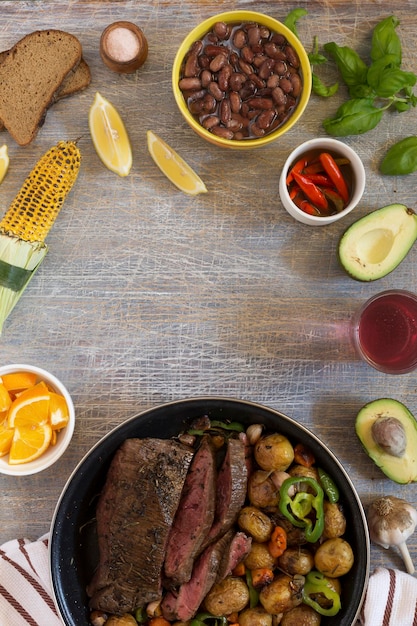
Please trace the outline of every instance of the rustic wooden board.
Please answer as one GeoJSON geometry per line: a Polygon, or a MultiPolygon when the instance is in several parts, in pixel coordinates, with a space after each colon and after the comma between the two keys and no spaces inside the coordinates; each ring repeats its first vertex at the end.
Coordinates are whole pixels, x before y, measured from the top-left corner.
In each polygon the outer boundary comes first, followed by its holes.
{"type": "MultiPolygon", "coordinates": [[[[0,15],[0,49],[7,49],[26,33],[43,28],[58,27],[78,35],[93,76],[88,90],[53,105],[34,144],[22,149],[4,132],[0,140],[9,146],[10,170],[0,188],[0,207],[4,211],[39,156],[58,140],[78,138],[83,157],[82,172],[49,237],[50,254],[5,325],[1,341],[1,363],[33,363],[52,371],[64,381],[73,396],[77,418],[74,440],[62,461],[42,474],[18,479],[1,475],[0,543],[21,535],[34,539],[48,530],[57,499],[71,472],[88,449],[114,426],[142,410],[170,400],[205,394],[245,398],[277,408],[313,430],[337,454],[352,478],[365,504],[382,493],[394,493],[417,504],[415,485],[399,487],[384,477],[362,451],[354,433],[354,418],[361,405],[380,396],[396,397],[417,414],[416,373],[393,378],[377,372],[357,360],[346,336],[347,322],[357,305],[375,293],[393,287],[417,289],[417,252],[415,248],[395,272],[374,284],[356,283],[340,269],[335,253],[341,232],[355,219],[376,208],[397,201],[414,207],[416,176],[381,178],[377,166],[389,144],[416,131],[417,110],[386,116],[378,128],[363,136],[345,138],[364,160],[368,182],[361,206],[343,222],[317,229],[301,225],[288,216],[278,198],[278,174],[291,148],[304,140],[325,134],[320,122],[336,111],[346,92],[324,101],[313,96],[300,123],[276,144],[248,154],[226,152],[203,142],[186,126],[175,106],[171,88],[171,65],[180,41],[199,21],[218,12],[236,8],[253,8],[282,20],[294,6],[305,6],[309,13],[299,24],[299,34],[308,50],[317,34],[320,44],[333,40],[342,45],[352,45],[364,56],[368,52],[372,27],[392,10],[384,1],[352,2],[344,0],[291,2],[159,1],[2,1],[0,15]],[[125,121],[133,145],[134,163],[130,176],[122,179],[104,169],[95,152],[88,133],[87,114],[97,89],[117,106],[125,121]],[[110,22],[120,19],[133,20],[143,29],[150,45],[148,61],[135,75],[115,75],[102,64],[98,49],[101,32],[110,22]],[[183,195],[165,179],[149,157],[145,137],[149,127],[162,136],[192,165],[205,181],[210,193],[194,198],[183,195]]],[[[416,72],[417,18],[414,0],[397,0],[395,7],[404,53],[404,67],[416,72]]],[[[402,566],[398,554],[373,547],[372,565],[402,566]]],[[[409,540],[413,555],[417,560],[417,537],[409,540]]],[[[325,79],[336,78],[330,70],[325,79]]]]}

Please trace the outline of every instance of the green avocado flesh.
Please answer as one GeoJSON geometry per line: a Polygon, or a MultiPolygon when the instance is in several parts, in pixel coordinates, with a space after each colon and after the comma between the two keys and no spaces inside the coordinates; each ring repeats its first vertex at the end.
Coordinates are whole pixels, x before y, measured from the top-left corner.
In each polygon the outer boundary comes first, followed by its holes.
{"type": "Polygon", "coordinates": [[[397,400],[386,398],[382,398],[366,404],[358,413],[355,425],[356,433],[364,449],[369,456],[388,478],[400,484],[406,484],[417,481],[417,421],[407,407],[397,400]],[[400,422],[405,436],[405,448],[399,457],[389,453],[374,440],[373,427],[376,421],[384,418],[394,418],[400,422]]]}
{"type": "Polygon", "coordinates": [[[372,281],[384,277],[395,269],[407,255],[417,238],[417,214],[412,210],[401,204],[392,204],[376,210],[353,223],[345,232],[340,239],[338,252],[341,265],[352,278],[361,281],[372,281]]]}

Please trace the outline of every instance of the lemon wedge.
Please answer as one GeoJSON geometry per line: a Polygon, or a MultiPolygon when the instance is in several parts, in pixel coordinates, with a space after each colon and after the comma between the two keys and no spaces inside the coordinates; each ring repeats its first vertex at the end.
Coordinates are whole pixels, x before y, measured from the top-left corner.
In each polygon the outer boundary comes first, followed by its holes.
{"type": "Polygon", "coordinates": [[[6,144],[4,144],[0,149],[0,183],[2,182],[7,172],[9,166],[9,162],[8,149],[6,144]]]}
{"type": "Polygon", "coordinates": [[[182,191],[190,195],[196,195],[202,193],[207,193],[207,189],[204,183],[188,164],[167,144],[156,134],[149,130],[147,132],[147,141],[148,149],[152,158],[156,164],[169,180],[182,191]]]}
{"type": "Polygon", "coordinates": [[[118,112],[114,106],[97,91],[94,101],[90,108],[88,121],[90,132],[94,146],[99,157],[105,166],[110,170],[122,177],[128,176],[132,165],[132,152],[129,138],[124,124],[118,112]]]}

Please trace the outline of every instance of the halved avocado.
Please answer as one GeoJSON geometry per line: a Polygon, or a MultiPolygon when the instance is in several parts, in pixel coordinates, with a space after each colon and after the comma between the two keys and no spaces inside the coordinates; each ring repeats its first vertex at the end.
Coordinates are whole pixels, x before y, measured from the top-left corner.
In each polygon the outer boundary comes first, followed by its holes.
{"type": "Polygon", "coordinates": [[[361,281],[372,281],[384,277],[395,269],[407,255],[417,238],[417,214],[411,209],[402,204],[391,204],[370,213],[352,224],[341,237],[338,252],[341,265],[352,278],[361,281]]]}
{"type": "Polygon", "coordinates": [[[356,433],[366,452],[387,477],[400,484],[405,484],[417,481],[417,421],[413,415],[406,406],[397,400],[386,398],[381,398],[366,404],[358,413],[355,424],[356,433]],[[377,427],[383,424],[389,427],[389,437],[381,436],[381,430],[377,427]],[[392,449],[387,443],[388,437],[393,444],[392,449]]]}

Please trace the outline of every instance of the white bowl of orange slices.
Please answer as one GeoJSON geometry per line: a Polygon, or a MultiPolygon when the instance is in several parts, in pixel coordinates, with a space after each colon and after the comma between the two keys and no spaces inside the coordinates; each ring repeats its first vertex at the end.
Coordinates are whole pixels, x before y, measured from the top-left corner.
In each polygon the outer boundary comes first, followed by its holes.
{"type": "Polygon", "coordinates": [[[61,381],[52,374],[41,368],[30,365],[14,364],[0,367],[0,473],[18,476],[34,474],[48,468],[60,458],[67,448],[71,440],[75,424],[75,412],[71,396],[61,381]]]}

